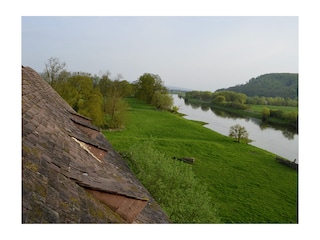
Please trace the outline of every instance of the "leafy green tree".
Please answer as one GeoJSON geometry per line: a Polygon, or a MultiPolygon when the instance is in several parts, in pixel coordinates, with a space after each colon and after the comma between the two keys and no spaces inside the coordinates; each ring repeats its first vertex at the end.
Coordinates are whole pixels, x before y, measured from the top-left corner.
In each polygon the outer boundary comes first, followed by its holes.
{"type": "Polygon", "coordinates": [[[71,73],[66,70],[63,70],[59,73],[57,81],[60,82],[66,82],[69,77],[71,77],[71,73]]]}
{"type": "Polygon", "coordinates": [[[120,78],[119,76],[117,80],[112,81],[108,89],[107,90],[107,107],[106,111],[107,117],[107,124],[109,128],[120,128],[123,126],[125,117],[125,112],[127,108],[126,104],[122,99],[125,95],[120,78]]]}
{"type": "Polygon", "coordinates": [[[270,117],[270,109],[265,107],[262,109],[262,120],[265,121],[270,117]]]}
{"type": "Polygon", "coordinates": [[[65,82],[59,81],[55,86],[54,88],[65,101],[76,111],[78,110],[77,108],[77,104],[79,99],[77,90],[70,84],[69,85],[68,81],[65,82]]]}
{"type": "Polygon", "coordinates": [[[297,126],[298,122],[298,112],[296,111],[292,111],[288,112],[283,114],[283,115],[286,121],[287,120],[290,124],[295,125],[297,126]]]}
{"type": "Polygon", "coordinates": [[[265,105],[284,106],[290,106],[297,107],[298,105],[298,101],[297,99],[293,99],[280,97],[260,97],[254,96],[256,97],[248,97],[246,101],[247,104],[265,105]]]}
{"type": "Polygon", "coordinates": [[[173,113],[178,113],[179,109],[179,107],[177,106],[173,106],[171,110],[173,113]]]}
{"type": "Polygon", "coordinates": [[[284,119],[284,113],[285,115],[284,111],[276,109],[273,110],[272,108],[270,111],[270,117],[272,117],[280,119],[284,119]]]}
{"type": "Polygon", "coordinates": [[[98,85],[100,91],[103,96],[103,108],[106,115],[106,123],[107,127],[112,128],[122,128],[126,120],[126,115],[127,105],[123,98],[132,94],[132,87],[129,82],[125,80],[121,80],[122,76],[121,74],[117,74],[116,80],[112,81],[109,77],[109,74],[103,76],[98,85]]]}
{"type": "Polygon", "coordinates": [[[71,106],[77,111],[81,108],[84,101],[86,101],[93,92],[93,85],[92,80],[91,78],[86,76],[76,75],[77,76],[73,76],[68,79],[67,83],[71,88],[75,89],[76,95],[71,97],[76,97],[76,100],[74,105],[71,106]]]}
{"type": "Polygon", "coordinates": [[[170,110],[172,107],[173,103],[173,99],[171,95],[164,93],[159,92],[155,92],[152,100],[151,105],[155,106],[157,109],[164,110],[170,110]]]}
{"type": "Polygon", "coordinates": [[[167,93],[167,89],[165,88],[161,79],[159,75],[157,75],[149,73],[146,73],[141,76],[140,76],[138,80],[134,82],[134,83],[136,90],[136,97],[144,101],[149,104],[151,103],[153,99],[153,95],[157,92],[163,93],[167,93]]]}
{"type": "Polygon", "coordinates": [[[233,138],[238,142],[240,142],[240,140],[247,140],[245,141],[249,140],[248,137],[248,133],[246,129],[244,128],[246,127],[241,126],[238,124],[235,125],[230,127],[229,134],[229,136],[233,138]]]}
{"type": "Polygon", "coordinates": [[[99,91],[95,90],[95,91],[91,93],[83,103],[80,109],[79,108],[79,113],[92,119],[92,123],[97,126],[103,126],[105,125],[103,109],[103,99],[101,94],[99,91]]]}
{"type": "Polygon", "coordinates": [[[212,98],[213,93],[209,91],[203,91],[205,92],[201,92],[201,99],[200,100],[208,102],[210,102],[212,98]]]}
{"type": "Polygon", "coordinates": [[[109,78],[109,74],[104,74],[106,75],[103,75],[98,84],[98,87],[103,97],[103,106],[104,112],[106,112],[107,106],[107,98],[110,93],[110,89],[112,84],[112,80],[109,78]]]}
{"type": "Polygon", "coordinates": [[[129,97],[133,95],[134,89],[133,85],[126,80],[121,80],[120,82],[120,86],[121,96],[124,97],[129,97]]]}
{"type": "Polygon", "coordinates": [[[98,75],[94,74],[95,75],[91,77],[93,81],[93,86],[96,87],[97,87],[100,81],[100,77],[98,75]]]}
{"type": "Polygon", "coordinates": [[[94,89],[92,79],[88,76],[75,75],[75,76],[70,77],[65,81],[61,81],[57,82],[55,88],[62,98],[66,100],[66,101],[73,109],[81,114],[86,116],[92,119],[93,123],[97,126],[102,127],[104,124],[103,103],[103,99],[101,93],[96,89],[94,89]]]}
{"type": "Polygon", "coordinates": [[[218,95],[213,101],[213,103],[220,104],[225,102],[225,97],[221,95],[218,95]]]}
{"type": "Polygon", "coordinates": [[[107,105],[105,113],[106,115],[106,124],[108,128],[115,129],[123,128],[124,125],[126,121],[127,117],[126,111],[128,107],[126,102],[121,98],[115,98],[109,97],[107,98],[106,107],[107,105]]]}
{"type": "Polygon", "coordinates": [[[220,91],[214,93],[212,103],[215,104],[222,105],[236,109],[247,109],[247,106],[245,105],[247,97],[245,94],[233,92],[231,91],[220,91]]]}

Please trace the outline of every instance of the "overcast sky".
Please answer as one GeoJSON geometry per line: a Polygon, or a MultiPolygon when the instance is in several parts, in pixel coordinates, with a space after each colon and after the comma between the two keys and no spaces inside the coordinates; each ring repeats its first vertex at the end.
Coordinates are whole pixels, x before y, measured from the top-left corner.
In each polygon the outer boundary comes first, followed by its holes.
{"type": "Polygon", "coordinates": [[[125,79],[131,82],[136,80],[144,73],[158,74],[166,85],[186,88],[196,90],[205,90],[214,91],[218,89],[245,83],[251,78],[268,73],[289,72],[298,74],[298,17],[154,17],[110,17],[22,17],[22,65],[29,66],[39,72],[43,71],[45,61],[51,57],[56,57],[65,62],[69,71],[82,71],[99,75],[109,70],[114,77],[120,72],[125,79]]]}

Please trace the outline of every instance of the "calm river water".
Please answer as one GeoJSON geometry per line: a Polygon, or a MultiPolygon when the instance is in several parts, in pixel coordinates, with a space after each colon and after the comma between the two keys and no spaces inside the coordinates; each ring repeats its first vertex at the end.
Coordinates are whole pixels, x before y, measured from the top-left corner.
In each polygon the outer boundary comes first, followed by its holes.
{"type": "Polygon", "coordinates": [[[247,129],[250,139],[253,140],[250,144],[278,155],[292,161],[295,159],[299,162],[298,155],[298,134],[285,128],[280,129],[268,125],[264,125],[260,120],[252,118],[245,118],[233,115],[220,110],[212,110],[209,108],[206,109],[189,104],[185,104],[184,99],[180,99],[177,94],[173,94],[174,105],[179,107],[179,112],[185,114],[186,119],[202,121],[208,123],[204,126],[226,136],[229,134],[229,129],[232,125],[239,124],[247,129]]]}

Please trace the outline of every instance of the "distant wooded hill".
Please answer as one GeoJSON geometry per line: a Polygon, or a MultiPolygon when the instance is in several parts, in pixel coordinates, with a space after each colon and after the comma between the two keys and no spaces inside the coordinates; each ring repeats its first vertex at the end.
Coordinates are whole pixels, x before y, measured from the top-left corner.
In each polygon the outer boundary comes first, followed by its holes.
{"type": "Polygon", "coordinates": [[[232,91],[245,94],[250,97],[256,96],[273,97],[281,97],[295,99],[298,97],[298,73],[271,73],[269,74],[262,75],[258,77],[250,79],[246,84],[239,85],[227,88],[228,89],[219,89],[216,91],[232,91]]]}

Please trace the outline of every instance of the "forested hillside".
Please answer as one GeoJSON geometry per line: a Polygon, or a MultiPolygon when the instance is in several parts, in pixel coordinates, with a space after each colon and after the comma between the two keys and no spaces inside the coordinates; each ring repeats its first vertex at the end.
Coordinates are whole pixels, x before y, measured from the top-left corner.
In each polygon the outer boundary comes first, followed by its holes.
{"type": "Polygon", "coordinates": [[[243,93],[250,97],[254,96],[275,97],[281,97],[295,99],[298,97],[298,74],[294,73],[272,73],[268,74],[262,75],[256,78],[252,78],[245,84],[235,86],[224,89],[220,89],[216,91],[232,91],[236,92],[243,93]]]}

